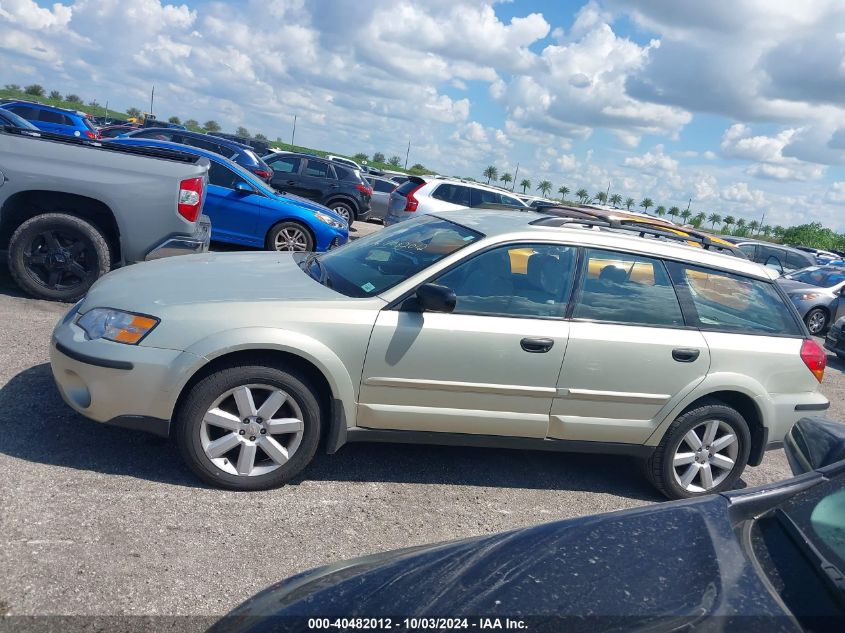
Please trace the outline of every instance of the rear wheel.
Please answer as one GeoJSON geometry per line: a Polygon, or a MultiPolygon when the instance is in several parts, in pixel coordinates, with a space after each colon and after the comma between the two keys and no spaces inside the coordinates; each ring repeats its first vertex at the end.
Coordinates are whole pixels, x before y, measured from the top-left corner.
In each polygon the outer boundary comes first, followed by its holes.
{"type": "Polygon", "coordinates": [[[181,455],[193,472],[210,485],[235,490],[262,490],[277,487],[294,477],[308,465],[315,454],[320,435],[320,405],[308,380],[292,372],[265,366],[231,366],[211,374],[192,387],[177,415],[175,436],[181,455]]]}
{"type": "Polygon", "coordinates": [[[283,222],[273,227],[268,234],[267,243],[268,250],[301,252],[314,250],[314,241],[310,233],[306,227],[298,222],[290,221],[283,222]]]}
{"type": "Polygon", "coordinates": [[[63,301],[74,301],[82,297],[96,280],[110,270],[110,249],[102,233],[93,225],[79,217],[60,213],[48,213],[30,218],[19,226],[10,239],[8,255],[8,264],[12,277],[25,292],[39,298],[63,301]]]}
{"type": "Polygon", "coordinates": [[[331,210],[345,219],[349,227],[351,227],[355,219],[355,214],[353,208],[349,203],[338,201],[328,204],[331,210]]]}
{"type": "Polygon", "coordinates": [[[645,462],[645,474],[654,486],[662,493],[671,499],[685,498],[720,492],[731,489],[744,470],[750,453],[750,431],[743,417],[734,409],[713,399],[683,414],[672,423],[657,448],[645,462]]]}
{"type": "Polygon", "coordinates": [[[814,308],[807,313],[805,317],[805,322],[810,333],[814,335],[818,335],[822,333],[827,326],[828,316],[825,310],[821,308],[814,308]]]}

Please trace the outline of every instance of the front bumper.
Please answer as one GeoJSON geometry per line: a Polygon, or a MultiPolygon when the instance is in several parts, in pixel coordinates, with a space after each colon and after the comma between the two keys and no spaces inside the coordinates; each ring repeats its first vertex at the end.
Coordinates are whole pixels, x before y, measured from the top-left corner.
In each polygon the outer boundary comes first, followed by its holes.
{"type": "Polygon", "coordinates": [[[50,347],[50,360],[53,376],[62,397],[69,406],[82,415],[95,421],[166,435],[178,395],[173,386],[182,383],[180,376],[203,360],[194,355],[183,351],[122,344],[104,340],[87,340],[82,329],[75,324],[77,310],[75,306],[55,328],[50,347]]]}
{"type": "Polygon", "coordinates": [[[144,258],[148,261],[173,256],[205,252],[209,250],[211,231],[211,222],[208,216],[202,215],[196,224],[195,233],[189,236],[181,235],[168,237],[148,252],[144,258]]]}

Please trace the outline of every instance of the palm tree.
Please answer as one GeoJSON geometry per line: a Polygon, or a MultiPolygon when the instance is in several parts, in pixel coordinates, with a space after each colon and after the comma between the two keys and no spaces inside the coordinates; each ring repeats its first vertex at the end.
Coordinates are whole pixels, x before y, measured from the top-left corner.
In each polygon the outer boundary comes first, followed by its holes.
{"type": "Polygon", "coordinates": [[[737,232],[738,235],[745,235],[746,220],[744,218],[740,218],[736,220],[737,232]]]}
{"type": "Polygon", "coordinates": [[[779,225],[777,225],[772,229],[772,234],[777,238],[782,238],[785,233],[785,228],[779,225]]]}
{"type": "Polygon", "coordinates": [[[711,222],[711,227],[715,229],[715,224],[722,222],[722,217],[720,214],[713,212],[707,217],[707,221],[711,222]]]}
{"type": "Polygon", "coordinates": [[[588,198],[589,198],[589,194],[586,189],[582,188],[577,191],[575,195],[578,197],[581,202],[581,203],[585,203],[588,198]]]}
{"type": "Polygon", "coordinates": [[[622,202],[622,197],[619,193],[615,193],[610,196],[609,200],[611,204],[612,204],[614,208],[621,206],[622,202]]]}
{"type": "Polygon", "coordinates": [[[661,217],[665,216],[666,210],[664,206],[660,205],[655,208],[655,214],[657,217],[661,217]]]}
{"type": "Polygon", "coordinates": [[[680,210],[677,206],[673,206],[667,211],[668,215],[675,219],[680,215],[680,210]]]}
{"type": "Polygon", "coordinates": [[[537,190],[541,192],[544,197],[550,193],[552,189],[552,183],[547,180],[543,180],[537,185],[537,190]]]}
{"type": "Polygon", "coordinates": [[[568,193],[570,193],[570,189],[569,188],[565,186],[560,186],[562,187],[559,187],[558,191],[561,195],[563,200],[565,201],[565,198],[568,193]]]}
{"type": "Polygon", "coordinates": [[[752,220],[748,225],[749,230],[751,231],[751,234],[753,237],[760,227],[760,223],[756,220],[752,220]]]}
{"type": "Polygon", "coordinates": [[[700,213],[696,214],[692,221],[693,225],[700,228],[701,224],[707,219],[706,213],[702,212],[698,212],[700,213]]]}
{"type": "Polygon", "coordinates": [[[635,206],[635,201],[633,198],[629,197],[625,199],[625,203],[626,209],[630,211],[630,209],[634,204],[635,206]]]}
{"type": "Polygon", "coordinates": [[[593,197],[596,199],[602,204],[605,204],[607,201],[607,196],[606,192],[601,191],[603,192],[599,192],[593,197]]]}
{"type": "Polygon", "coordinates": [[[505,188],[507,188],[509,184],[509,183],[513,181],[513,176],[509,173],[506,172],[502,174],[502,176],[498,179],[502,182],[505,183],[505,188]]]}
{"type": "Polygon", "coordinates": [[[680,214],[683,219],[684,219],[685,223],[692,216],[692,212],[688,209],[686,209],[680,214]]]}
{"type": "Polygon", "coordinates": [[[525,193],[527,189],[531,187],[532,185],[531,181],[529,179],[525,178],[520,182],[520,185],[523,189],[523,193],[525,193]]]}
{"type": "Polygon", "coordinates": [[[492,179],[498,179],[498,172],[496,167],[490,164],[483,172],[483,176],[487,177],[487,184],[489,184],[492,179]]]}
{"type": "Polygon", "coordinates": [[[767,237],[769,237],[773,231],[773,227],[769,225],[764,225],[761,229],[762,234],[767,237]]]}
{"type": "Polygon", "coordinates": [[[643,207],[646,213],[648,212],[648,208],[655,205],[654,204],[653,202],[650,198],[646,197],[640,202],[640,206],[643,207]]]}
{"type": "Polygon", "coordinates": [[[724,217],[724,223],[725,225],[724,232],[730,233],[730,227],[735,224],[736,221],[734,217],[730,215],[724,217]]]}

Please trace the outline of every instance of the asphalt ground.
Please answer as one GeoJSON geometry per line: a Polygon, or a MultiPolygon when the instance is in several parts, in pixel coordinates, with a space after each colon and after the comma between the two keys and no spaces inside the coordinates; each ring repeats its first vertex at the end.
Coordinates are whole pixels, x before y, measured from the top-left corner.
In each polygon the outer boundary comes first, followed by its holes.
{"type": "MultiPolygon", "coordinates": [[[[488,449],[374,444],[348,445],[334,456],[318,455],[312,466],[292,484],[266,493],[234,493],[204,487],[182,464],[174,447],[166,440],[90,422],[64,405],[53,383],[48,363],[49,332],[69,306],[26,298],[14,287],[4,266],[0,264],[0,615],[220,615],[269,584],[308,568],[374,552],[488,533],[559,519],[661,502],[629,458],[488,449]]],[[[833,401],[829,416],[845,420],[845,364],[831,356],[822,391],[833,401]]],[[[760,467],[747,469],[741,485],[753,486],[791,476],[783,451],[769,452],[760,467]]],[[[358,234],[377,228],[363,225],[358,234]]]]}

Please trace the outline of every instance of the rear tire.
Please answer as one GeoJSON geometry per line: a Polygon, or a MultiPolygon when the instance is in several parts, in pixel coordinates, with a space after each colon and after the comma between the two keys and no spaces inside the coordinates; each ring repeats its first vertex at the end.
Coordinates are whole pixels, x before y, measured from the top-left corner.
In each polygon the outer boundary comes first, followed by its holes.
{"type": "Polygon", "coordinates": [[[805,315],[805,322],[810,333],[817,336],[823,333],[828,323],[828,316],[825,310],[821,308],[814,308],[805,315]]]}
{"type": "Polygon", "coordinates": [[[684,413],[671,424],[653,453],[644,463],[645,475],[656,489],[670,499],[681,499],[722,492],[733,487],[745,468],[749,458],[751,441],[749,428],[743,417],[734,409],[717,400],[705,400],[699,406],[684,413]],[[714,436],[708,436],[708,431],[712,432],[714,436]]]}
{"type": "Polygon", "coordinates": [[[193,385],[177,413],[174,432],[176,443],[185,462],[200,479],[215,487],[243,491],[265,490],[281,486],[301,472],[313,460],[321,433],[321,411],[315,390],[306,378],[293,371],[258,365],[224,367],[193,385]],[[275,396],[281,404],[266,411],[267,419],[262,419],[262,406],[275,396]],[[243,410],[244,402],[252,404],[254,411],[243,410]],[[250,394],[246,399],[244,389],[250,394]]]}
{"type": "Polygon", "coordinates": [[[103,234],[93,225],[79,217],[62,213],[46,213],[31,218],[20,225],[14,232],[10,240],[8,254],[8,264],[11,276],[22,290],[36,298],[71,302],[83,297],[96,280],[111,269],[111,256],[109,246],[103,234]]]}
{"type": "Polygon", "coordinates": [[[351,205],[348,203],[340,201],[330,203],[328,206],[331,210],[342,217],[346,220],[349,228],[351,228],[355,219],[355,212],[351,205]]]}

